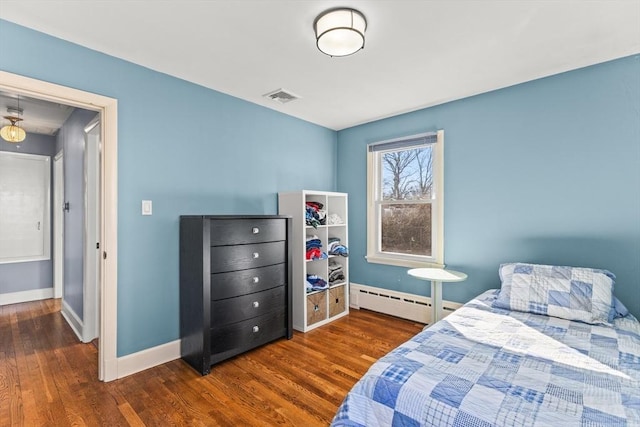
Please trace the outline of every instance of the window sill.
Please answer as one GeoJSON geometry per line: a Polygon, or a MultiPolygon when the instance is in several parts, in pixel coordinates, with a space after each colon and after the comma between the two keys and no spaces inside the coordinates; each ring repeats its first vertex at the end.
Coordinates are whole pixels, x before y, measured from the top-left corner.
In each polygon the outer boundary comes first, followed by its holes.
{"type": "Polygon", "coordinates": [[[400,258],[390,257],[386,257],[378,255],[369,255],[364,258],[370,263],[383,264],[388,265],[405,267],[412,268],[444,268],[444,264],[419,260],[406,259],[400,258]]]}

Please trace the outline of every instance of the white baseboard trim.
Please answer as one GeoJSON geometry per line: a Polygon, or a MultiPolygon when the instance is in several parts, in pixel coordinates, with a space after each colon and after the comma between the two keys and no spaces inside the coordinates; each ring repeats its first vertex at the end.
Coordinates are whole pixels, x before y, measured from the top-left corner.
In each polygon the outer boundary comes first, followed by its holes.
{"type": "Polygon", "coordinates": [[[136,373],[177,359],[181,357],[180,346],[181,339],[147,349],[125,356],[119,357],[117,361],[117,379],[122,378],[136,373]]]}
{"type": "Polygon", "coordinates": [[[83,322],[75,312],[68,304],[63,298],[61,306],[61,313],[64,318],[71,327],[74,332],[80,341],[83,342],[83,322]]]}
{"type": "Polygon", "coordinates": [[[49,288],[37,289],[32,290],[16,292],[10,293],[0,294],[0,306],[20,303],[41,300],[46,299],[50,299],[54,297],[54,291],[53,287],[49,288]]]}
{"type": "MultiPolygon", "coordinates": [[[[350,306],[357,309],[361,308],[379,312],[414,321],[427,324],[431,321],[431,300],[429,297],[364,285],[350,282],[350,306]]],[[[443,301],[441,319],[463,305],[456,302],[447,301],[443,301]]]]}

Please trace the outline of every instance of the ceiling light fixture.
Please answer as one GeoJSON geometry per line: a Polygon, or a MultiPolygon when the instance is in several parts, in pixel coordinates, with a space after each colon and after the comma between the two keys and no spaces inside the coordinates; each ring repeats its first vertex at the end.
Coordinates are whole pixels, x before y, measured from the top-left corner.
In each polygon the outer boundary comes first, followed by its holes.
{"type": "Polygon", "coordinates": [[[337,8],[328,10],[319,15],[314,22],[314,27],[318,49],[322,52],[333,57],[338,57],[351,55],[364,48],[365,40],[364,34],[367,26],[366,20],[363,14],[355,9],[347,8],[337,8]]]}
{"type": "Polygon", "coordinates": [[[5,119],[9,120],[12,124],[3,126],[0,130],[0,137],[6,141],[12,143],[18,143],[24,141],[26,137],[26,132],[20,127],[15,123],[24,120],[18,116],[23,114],[23,110],[19,105],[20,100],[18,96],[18,107],[7,107],[7,112],[12,114],[8,116],[4,116],[5,119]]]}
{"type": "Polygon", "coordinates": [[[3,116],[12,123],[10,125],[6,125],[0,129],[0,136],[6,141],[12,143],[18,143],[23,141],[26,137],[26,132],[20,127],[16,123],[23,120],[21,118],[13,116],[3,116]]]}

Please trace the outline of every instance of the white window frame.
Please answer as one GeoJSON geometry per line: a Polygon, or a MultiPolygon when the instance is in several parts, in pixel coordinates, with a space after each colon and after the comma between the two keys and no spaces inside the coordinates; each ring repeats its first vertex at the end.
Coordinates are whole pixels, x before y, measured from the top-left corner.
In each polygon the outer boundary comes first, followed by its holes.
{"type": "MultiPolygon", "coordinates": [[[[375,263],[413,268],[426,267],[444,267],[444,142],[444,131],[439,129],[436,133],[436,142],[433,146],[433,179],[434,189],[432,193],[432,256],[425,256],[385,252],[381,251],[381,234],[380,201],[376,199],[381,193],[380,189],[382,184],[382,155],[386,151],[371,151],[367,145],[367,251],[366,260],[371,263],[375,263]]],[[[424,133],[377,142],[369,145],[393,143],[405,140],[418,139],[422,137],[433,135],[433,133],[424,133]]]]}
{"type": "MultiPolygon", "coordinates": [[[[51,192],[51,164],[50,157],[42,155],[20,153],[1,151],[0,156],[7,158],[27,159],[41,162],[44,169],[44,197],[42,201],[43,212],[42,225],[42,247],[43,249],[41,254],[28,256],[23,255],[0,258],[0,264],[17,263],[22,262],[41,261],[51,259],[51,206],[50,202],[51,192]]],[[[7,209],[6,206],[1,209],[7,209]]]]}

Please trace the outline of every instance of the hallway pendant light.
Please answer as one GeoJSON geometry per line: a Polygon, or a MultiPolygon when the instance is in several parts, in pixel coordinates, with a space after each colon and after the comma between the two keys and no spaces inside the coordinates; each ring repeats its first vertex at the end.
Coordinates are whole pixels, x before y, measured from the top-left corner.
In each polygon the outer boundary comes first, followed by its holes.
{"type": "Polygon", "coordinates": [[[0,130],[0,137],[6,141],[12,143],[18,143],[24,141],[26,137],[26,132],[20,127],[15,123],[24,120],[18,116],[22,115],[23,111],[20,107],[20,98],[18,95],[17,99],[18,107],[7,107],[7,112],[12,115],[4,116],[5,119],[9,120],[11,124],[3,126],[0,130]]]}
{"type": "Polygon", "coordinates": [[[20,127],[16,123],[23,120],[21,118],[13,116],[3,116],[12,123],[10,125],[6,125],[0,129],[0,136],[6,141],[12,143],[18,143],[24,141],[26,137],[26,132],[20,127]]]}
{"type": "Polygon", "coordinates": [[[326,11],[319,15],[314,22],[314,27],[318,49],[322,52],[333,57],[338,57],[351,55],[364,48],[365,38],[364,34],[367,26],[366,20],[363,14],[355,9],[345,8],[339,8],[326,11]]]}

